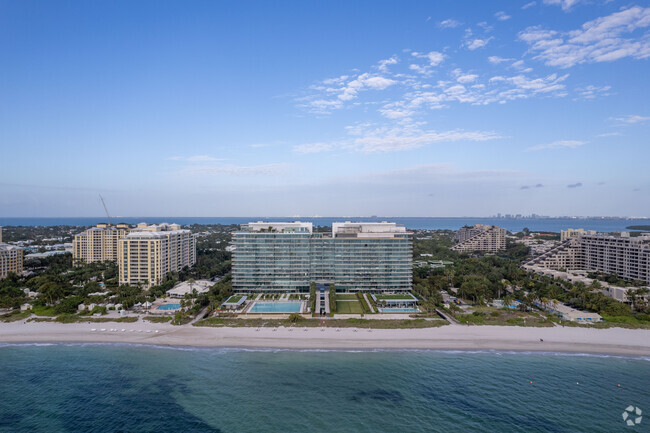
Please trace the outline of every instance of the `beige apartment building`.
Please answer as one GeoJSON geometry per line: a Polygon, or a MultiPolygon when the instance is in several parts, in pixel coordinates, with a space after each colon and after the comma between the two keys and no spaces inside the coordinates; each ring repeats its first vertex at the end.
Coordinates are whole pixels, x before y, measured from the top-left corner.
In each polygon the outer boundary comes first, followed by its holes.
{"type": "Polygon", "coordinates": [[[105,223],[101,223],[94,227],[89,229],[75,236],[73,240],[73,259],[89,263],[90,262],[117,261],[118,245],[118,240],[126,236],[130,230],[129,226],[125,224],[110,225],[105,223]]]}
{"type": "Polygon", "coordinates": [[[570,238],[575,237],[586,234],[587,235],[593,235],[597,234],[597,232],[592,230],[585,230],[581,228],[577,229],[575,229],[569,228],[569,229],[561,231],[561,241],[564,241],[570,238]]]}
{"type": "Polygon", "coordinates": [[[612,274],[616,274],[621,278],[627,280],[638,280],[650,283],[650,236],[630,237],[629,233],[624,232],[617,235],[591,234],[583,234],[566,240],[553,249],[529,261],[526,265],[532,267],[559,269],[596,271],[612,274]]]}
{"type": "Polygon", "coordinates": [[[451,247],[452,250],[462,252],[484,251],[490,253],[495,253],[506,248],[506,243],[505,238],[506,234],[506,230],[495,226],[477,224],[472,227],[463,227],[456,232],[455,239],[459,242],[451,247]]]}
{"type": "Polygon", "coordinates": [[[6,278],[10,272],[20,275],[23,271],[23,252],[22,248],[7,244],[2,243],[2,227],[0,227],[0,278],[6,278]]]}
{"type": "Polygon", "coordinates": [[[137,227],[118,241],[118,251],[119,283],[127,285],[141,284],[148,286],[159,284],[164,280],[169,272],[177,272],[188,266],[193,266],[196,261],[196,241],[190,230],[181,229],[179,224],[170,224],[148,225],[140,222],[137,227]]]}

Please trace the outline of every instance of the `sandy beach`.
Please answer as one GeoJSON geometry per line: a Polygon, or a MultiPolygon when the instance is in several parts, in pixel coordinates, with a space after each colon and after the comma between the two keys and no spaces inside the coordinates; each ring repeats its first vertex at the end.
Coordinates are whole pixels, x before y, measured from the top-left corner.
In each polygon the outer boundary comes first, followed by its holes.
{"type": "Polygon", "coordinates": [[[462,350],[549,351],[650,356],[650,330],[570,328],[536,328],[485,326],[447,326],[436,328],[414,329],[390,329],[322,328],[216,328],[185,326],[176,326],[144,322],[87,324],[29,323],[0,323],[0,343],[120,343],[174,346],[310,349],[429,349],[462,350]]]}

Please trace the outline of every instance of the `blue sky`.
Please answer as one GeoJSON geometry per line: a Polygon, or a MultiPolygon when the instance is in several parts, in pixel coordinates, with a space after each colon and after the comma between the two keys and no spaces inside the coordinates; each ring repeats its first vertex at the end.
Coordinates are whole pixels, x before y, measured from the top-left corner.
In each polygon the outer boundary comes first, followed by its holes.
{"type": "Polygon", "coordinates": [[[97,194],[103,194],[112,213],[121,216],[365,216],[485,216],[497,213],[650,216],[650,101],[650,4],[638,1],[577,0],[412,2],[384,1],[273,2],[153,1],[123,2],[1,1],[0,9],[0,216],[91,216],[103,213],[97,194]]]}

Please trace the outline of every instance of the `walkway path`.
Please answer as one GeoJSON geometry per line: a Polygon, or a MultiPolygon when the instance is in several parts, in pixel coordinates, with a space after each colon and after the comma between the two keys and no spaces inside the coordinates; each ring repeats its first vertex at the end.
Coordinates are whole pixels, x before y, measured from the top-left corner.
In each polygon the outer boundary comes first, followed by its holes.
{"type": "Polygon", "coordinates": [[[365,301],[369,307],[371,312],[371,313],[375,313],[376,311],[372,304],[371,303],[368,298],[368,294],[367,293],[363,293],[363,298],[364,296],[365,301]]]}
{"type": "MultiPolygon", "coordinates": [[[[330,313],[329,292],[329,290],[325,290],[324,295],[325,293],[325,311],[326,315],[329,315],[330,313]]],[[[317,293],[317,298],[318,298],[316,307],[317,311],[320,311],[320,295],[321,294],[317,293]]]]}
{"type": "Polygon", "coordinates": [[[195,317],[188,325],[192,325],[203,318],[205,315],[209,307],[206,307],[198,313],[195,317]]]}
{"type": "Polygon", "coordinates": [[[448,314],[444,313],[439,309],[436,309],[436,312],[450,323],[450,325],[458,325],[459,323],[460,322],[448,314]]]}

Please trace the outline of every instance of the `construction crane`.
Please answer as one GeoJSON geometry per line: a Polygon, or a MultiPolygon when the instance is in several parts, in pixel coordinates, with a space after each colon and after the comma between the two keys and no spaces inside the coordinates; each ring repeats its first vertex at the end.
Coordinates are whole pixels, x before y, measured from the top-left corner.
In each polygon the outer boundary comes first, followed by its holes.
{"type": "Polygon", "coordinates": [[[103,198],[100,193],[100,195],[99,196],[105,210],[108,220],[109,225],[112,225],[111,217],[110,216],[106,206],[103,198]]]}

